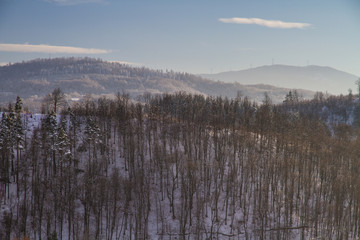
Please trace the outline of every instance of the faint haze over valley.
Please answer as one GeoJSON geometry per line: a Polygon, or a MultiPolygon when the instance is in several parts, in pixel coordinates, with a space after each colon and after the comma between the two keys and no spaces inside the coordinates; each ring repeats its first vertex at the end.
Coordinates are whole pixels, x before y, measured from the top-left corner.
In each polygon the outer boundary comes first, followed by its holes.
{"type": "Polygon", "coordinates": [[[209,79],[218,80],[226,82],[237,82],[243,84],[266,84],[281,87],[297,89],[306,89],[314,91],[320,91],[327,92],[331,94],[347,94],[349,90],[356,92],[357,90],[356,82],[359,78],[358,76],[334,69],[334,68],[319,66],[313,66],[315,65],[301,67],[282,65],[270,65],[239,71],[235,71],[223,72],[215,74],[202,74],[201,76],[209,79]]]}

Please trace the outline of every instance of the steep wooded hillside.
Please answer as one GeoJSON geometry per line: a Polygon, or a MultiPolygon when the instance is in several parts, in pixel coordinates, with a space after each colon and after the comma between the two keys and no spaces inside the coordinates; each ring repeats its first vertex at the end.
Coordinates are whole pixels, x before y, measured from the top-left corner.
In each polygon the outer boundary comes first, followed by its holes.
{"type": "Polygon", "coordinates": [[[334,122],[331,126],[310,110],[326,106],[336,112],[351,101],[358,108],[356,99],[350,96],[336,99],[324,99],[320,97],[308,102],[288,102],[276,107],[266,100],[262,105],[250,102],[245,98],[229,99],[179,93],[149,97],[144,104],[131,102],[126,95],[120,95],[114,100],[103,98],[75,104],[60,116],[53,113],[45,115],[23,114],[18,100],[14,111],[1,115],[0,128],[0,239],[66,239],[71,240],[94,239],[218,239],[258,240],[263,239],[360,239],[360,196],[358,187],[360,182],[359,137],[358,129],[348,125],[334,122]]]}

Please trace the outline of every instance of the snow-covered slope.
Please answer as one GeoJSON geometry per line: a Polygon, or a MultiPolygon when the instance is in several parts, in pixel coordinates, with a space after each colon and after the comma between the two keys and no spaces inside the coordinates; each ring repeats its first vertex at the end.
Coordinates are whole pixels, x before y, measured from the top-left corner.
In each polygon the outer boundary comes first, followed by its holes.
{"type": "MultiPolygon", "coordinates": [[[[28,130],[23,139],[10,142],[4,132],[12,134],[13,126],[10,121],[1,122],[0,133],[1,181],[0,240],[27,237],[34,239],[156,239],[302,239],[320,238],[324,239],[359,238],[360,234],[358,212],[360,201],[356,186],[359,182],[358,141],[352,134],[352,127],[344,124],[334,125],[333,135],[329,134],[328,123],[315,116],[305,114],[300,108],[313,105],[293,106],[252,105],[245,99],[234,102],[219,98],[207,98],[180,93],[150,99],[148,105],[134,104],[124,96],[116,100],[111,100],[76,108],[62,116],[48,115],[22,115],[24,129],[28,130]],[[24,147],[19,151],[17,141],[24,147]]],[[[327,109],[321,107],[322,112],[333,110],[330,100],[327,109]]]]}

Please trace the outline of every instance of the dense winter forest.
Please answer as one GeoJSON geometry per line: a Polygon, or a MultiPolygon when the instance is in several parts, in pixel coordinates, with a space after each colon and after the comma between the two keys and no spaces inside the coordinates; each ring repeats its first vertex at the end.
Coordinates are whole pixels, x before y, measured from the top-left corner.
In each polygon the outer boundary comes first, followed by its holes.
{"type": "Polygon", "coordinates": [[[360,239],[360,150],[359,125],[360,108],[355,95],[332,97],[317,93],[313,100],[300,101],[296,92],[289,92],[283,104],[274,105],[266,94],[262,104],[251,102],[244,96],[232,99],[180,93],[174,94],[151,95],[146,93],[139,102],[132,101],[127,94],[118,94],[116,99],[101,98],[97,99],[85,98],[60,112],[54,98],[50,98],[50,109],[56,110],[43,115],[24,113],[20,97],[2,115],[0,129],[0,239],[8,240],[17,239],[66,239],[70,240],[91,239],[334,239],[360,239]]]}

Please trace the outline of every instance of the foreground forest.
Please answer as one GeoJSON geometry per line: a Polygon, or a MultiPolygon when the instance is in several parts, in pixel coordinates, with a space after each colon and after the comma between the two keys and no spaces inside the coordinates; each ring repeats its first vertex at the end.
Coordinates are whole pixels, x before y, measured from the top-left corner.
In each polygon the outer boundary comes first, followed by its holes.
{"type": "Polygon", "coordinates": [[[360,239],[360,143],[358,126],[359,104],[353,95],[334,97],[326,97],[318,92],[313,100],[301,101],[290,92],[282,105],[274,105],[266,94],[262,104],[251,103],[246,97],[231,99],[181,93],[157,95],[144,95],[141,102],[132,102],[126,94],[118,94],[116,99],[100,98],[96,100],[87,98],[58,114],[31,115],[23,113],[20,97],[2,116],[0,131],[0,239],[110,239],[360,239]]]}

